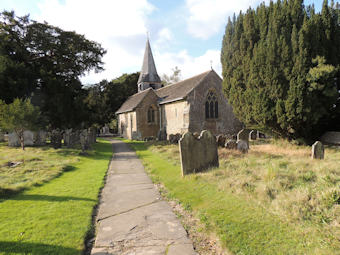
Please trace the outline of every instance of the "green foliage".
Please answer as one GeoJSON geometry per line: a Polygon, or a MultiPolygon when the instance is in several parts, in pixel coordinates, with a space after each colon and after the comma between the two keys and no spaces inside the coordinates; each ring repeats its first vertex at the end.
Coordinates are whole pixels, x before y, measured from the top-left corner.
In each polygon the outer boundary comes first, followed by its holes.
{"type": "Polygon", "coordinates": [[[88,40],[82,35],[67,31],[51,25],[30,20],[28,16],[20,17],[16,17],[14,13],[5,11],[0,14],[0,83],[1,91],[0,98],[7,103],[11,103],[16,97],[23,98],[31,97],[33,104],[39,106],[43,114],[47,119],[52,128],[62,128],[75,127],[86,120],[86,114],[83,102],[86,94],[79,79],[80,76],[91,70],[99,71],[103,70],[101,58],[106,52],[98,43],[88,40]]]}
{"type": "Polygon", "coordinates": [[[115,113],[128,97],[136,93],[137,93],[137,84],[139,73],[134,73],[130,74],[124,74],[110,82],[104,80],[97,84],[92,86],[87,89],[88,94],[86,100],[85,98],[85,103],[88,108],[90,121],[91,123],[95,123],[101,126],[110,122],[115,118],[115,113]]]}
{"type": "Polygon", "coordinates": [[[321,13],[316,13],[313,6],[304,7],[302,0],[286,0],[284,1],[270,2],[269,6],[262,4],[254,10],[250,8],[246,13],[241,13],[228,22],[223,40],[221,59],[223,70],[223,83],[225,92],[237,115],[245,124],[271,130],[276,135],[293,139],[302,138],[306,140],[313,140],[325,131],[331,129],[340,128],[340,75],[340,23],[338,22],[340,15],[339,5],[329,5],[325,0],[321,13]]]}
{"type": "Polygon", "coordinates": [[[29,99],[22,100],[17,98],[10,104],[6,104],[0,100],[0,128],[6,131],[11,131],[15,132],[18,136],[21,142],[22,147],[24,150],[24,136],[23,134],[25,130],[35,130],[38,126],[39,117],[40,113],[38,108],[32,105],[29,99]]]}

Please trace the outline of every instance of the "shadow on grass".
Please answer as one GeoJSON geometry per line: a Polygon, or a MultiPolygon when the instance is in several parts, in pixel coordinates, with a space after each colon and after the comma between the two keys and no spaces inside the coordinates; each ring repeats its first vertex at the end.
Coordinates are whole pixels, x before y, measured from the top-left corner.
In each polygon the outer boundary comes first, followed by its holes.
{"type": "Polygon", "coordinates": [[[9,198],[8,200],[12,200],[31,201],[43,201],[58,202],[71,201],[69,200],[80,201],[89,201],[96,202],[96,200],[92,199],[75,197],[69,196],[56,196],[42,195],[36,194],[38,195],[22,194],[17,196],[9,198]]]}
{"type": "Polygon", "coordinates": [[[18,242],[0,241],[0,253],[11,254],[31,254],[38,255],[57,254],[61,254],[65,255],[68,254],[80,254],[80,251],[76,249],[72,248],[63,247],[63,246],[44,244],[40,243],[18,242]]]}

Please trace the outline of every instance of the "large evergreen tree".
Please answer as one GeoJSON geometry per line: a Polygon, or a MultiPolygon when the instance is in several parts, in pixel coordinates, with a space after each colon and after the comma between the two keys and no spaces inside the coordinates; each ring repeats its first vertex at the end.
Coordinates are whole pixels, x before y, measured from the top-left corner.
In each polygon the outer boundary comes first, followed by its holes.
{"type": "Polygon", "coordinates": [[[223,40],[221,59],[223,70],[224,86],[225,92],[237,116],[248,125],[257,126],[271,131],[279,136],[295,139],[302,138],[307,141],[315,139],[326,130],[340,128],[340,19],[339,4],[335,6],[333,1],[329,7],[327,0],[324,1],[321,13],[315,13],[314,6],[303,6],[303,0],[280,0],[276,2],[270,2],[269,7],[263,3],[254,10],[250,8],[245,14],[241,13],[228,22],[223,40]]]}

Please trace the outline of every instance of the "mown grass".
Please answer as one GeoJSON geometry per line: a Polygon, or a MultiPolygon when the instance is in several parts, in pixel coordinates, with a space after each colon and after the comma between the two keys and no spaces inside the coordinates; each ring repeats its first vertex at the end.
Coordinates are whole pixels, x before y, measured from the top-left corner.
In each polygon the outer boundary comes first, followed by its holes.
{"type": "Polygon", "coordinates": [[[63,173],[59,176],[40,186],[36,187],[32,187],[16,195],[12,196],[0,202],[0,254],[78,254],[82,254],[84,247],[84,241],[86,237],[94,231],[91,220],[94,206],[98,203],[98,193],[103,184],[103,179],[108,168],[108,164],[112,154],[112,147],[110,143],[106,141],[100,141],[94,145],[94,150],[90,152],[88,156],[71,155],[66,153],[64,156],[72,160],[73,156],[78,160],[66,163],[73,168],[63,173]]]}
{"type": "Polygon", "coordinates": [[[54,178],[59,175],[64,171],[68,171],[72,170],[72,164],[73,164],[79,161],[79,150],[75,149],[70,149],[64,148],[56,150],[48,146],[38,147],[26,147],[25,151],[18,148],[9,147],[4,143],[0,143],[0,199],[10,195],[12,195],[35,185],[40,185],[54,178]],[[9,162],[20,162],[20,164],[14,167],[9,167],[9,162]]]}
{"type": "Polygon", "coordinates": [[[274,144],[253,144],[249,153],[245,155],[234,151],[219,150],[220,162],[220,167],[203,173],[181,177],[179,159],[178,146],[158,143],[128,142],[135,148],[155,182],[160,182],[167,188],[169,198],[178,199],[183,206],[194,213],[206,226],[204,231],[216,232],[225,247],[230,251],[236,254],[336,254],[339,250],[339,193],[339,166],[340,152],[336,149],[326,149],[326,160],[313,160],[309,158],[310,148],[304,147],[298,147],[281,141],[274,144]]]}

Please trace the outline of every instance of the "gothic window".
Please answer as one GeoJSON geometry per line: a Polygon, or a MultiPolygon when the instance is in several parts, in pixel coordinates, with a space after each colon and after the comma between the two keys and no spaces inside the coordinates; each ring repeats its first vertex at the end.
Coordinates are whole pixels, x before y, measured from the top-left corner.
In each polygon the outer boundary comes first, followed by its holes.
{"type": "Polygon", "coordinates": [[[207,98],[205,104],[205,115],[206,119],[214,119],[218,118],[218,102],[216,94],[215,95],[214,91],[210,90],[207,96],[207,98]]]}
{"type": "Polygon", "coordinates": [[[148,110],[148,111],[147,115],[148,123],[154,123],[155,121],[155,110],[150,106],[148,110]]]}

